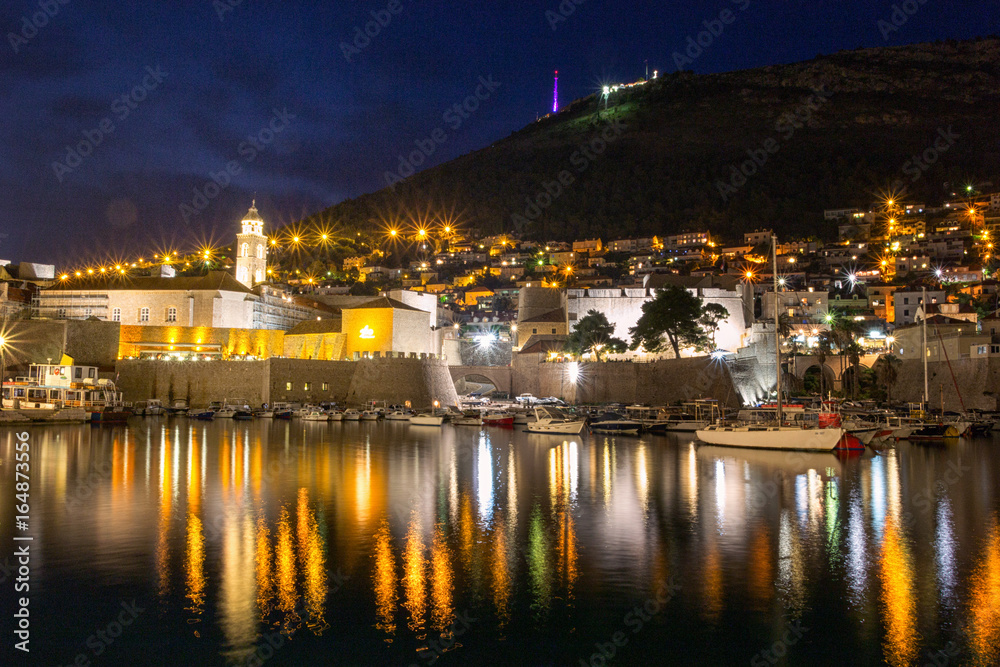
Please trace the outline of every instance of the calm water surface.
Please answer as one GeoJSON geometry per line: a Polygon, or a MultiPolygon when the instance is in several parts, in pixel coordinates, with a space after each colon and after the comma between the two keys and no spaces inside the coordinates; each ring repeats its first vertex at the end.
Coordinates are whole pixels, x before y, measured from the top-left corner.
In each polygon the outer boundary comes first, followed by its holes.
{"type": "MultiPolygon", "coordinates": [[[[998,462],[992,438],[942,446],[902,444],[856,458],[701,447],[684,437],[539,436],[501,429],[411,427],[406,423],[197,422],[172,418],[134,420],[126,427],[32,427],[31,546],[32,663],[151,665],[441,665],[460,664],[579,665],[624,664],[731,665],[1000,664],[1000,546],[998,462]]],[[[1,431],[0,532],[5,556],[12,553],[14,430],[1,431]]],[[[5,651],[11,643],[10,614],[4,614],[5,651]]],[[[5,576],[3,599],[10,600],[12,580],[5,576]]]]}

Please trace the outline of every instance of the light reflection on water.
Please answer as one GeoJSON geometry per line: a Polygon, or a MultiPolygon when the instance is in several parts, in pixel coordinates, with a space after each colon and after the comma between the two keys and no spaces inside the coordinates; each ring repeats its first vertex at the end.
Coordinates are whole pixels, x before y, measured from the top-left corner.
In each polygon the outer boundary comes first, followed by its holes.
{"type": "MultiPolygon", "coordinates": [[[[627,613],[672,579],[681,591],[622,654],[623,662],[664,661],[664,643],[678,647],[688,664],[747,662],[796,620],[815,630],[787,649],[786,664],[857,662],[915,665],[950,644],[958,647],[957,663],[990,665],[1000,660],[1000,506],[990,440],[934,448],[906,444],[844,461],[831,455],[737,450],[694,445],[689,438],[551,437],[500,429],[410,429],[406,424],[192,423],[174,420],[135,422],[127,428],[33,428],[33,529],[40,556],[34,571],[41,600],[38,615],[53,660],[69,662],[85,645],[87,622],[127,597],[158,604],[156,621],[135,627],[134,657],[165,633],[196,665],[246,661],[273,631],[293,640],[270,664],[308,664],[348,641],[352,661],[373,664],[413,661],[414,653],[434,640],[467,662],[502,662],[517,655],[513,644],[530,644],[556,664],[575,663],[622,626],[627,613]],[[60,585],[83,595],[59,594],[60,585]]],[[[0,433],[0,454],[5,465],[13,459],[13,433],[0,433]]],[[[0,492],[13,494],[7,475],[0,492]]]]}

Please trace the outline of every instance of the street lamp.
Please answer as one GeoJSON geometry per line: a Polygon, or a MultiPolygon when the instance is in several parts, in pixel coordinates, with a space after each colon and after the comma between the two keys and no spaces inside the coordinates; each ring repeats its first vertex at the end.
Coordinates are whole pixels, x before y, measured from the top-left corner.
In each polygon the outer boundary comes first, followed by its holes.
{"type": "MultiPolygon", "coordinates": [[[[0,334],[0,389],[2,386],[5,375],[6,356],[7,338],[2,334],[0,334]]],[[[4,409],[0,400],[0,410],[4,409]]]]}

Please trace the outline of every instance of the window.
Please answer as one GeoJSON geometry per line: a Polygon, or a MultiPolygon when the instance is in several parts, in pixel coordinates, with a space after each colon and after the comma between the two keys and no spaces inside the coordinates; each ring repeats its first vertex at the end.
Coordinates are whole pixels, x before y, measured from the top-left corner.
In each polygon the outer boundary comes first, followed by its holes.
{"type": "Polygon", "coordinates": [[[84,313],[85,318],[89,318],[93,316],[93,309],[90,307],[86,307],[84,313]]]}
{"type": "Polygon", "coordinates": [[[91,378],[95,378],[96,373],[96,369],[94,368],[90,368],[89,371],[89,377],[91,378]]]}
{"type": "Polygon", "coordinates": [[[305,383],[304,384],[304,390],[306,391],[310,391],[311,387],[311,383],[307,382],[305,383]]]}
{"type": "Polygon", "coordinates": [[[909,304],[909,299],[908,297],[904,297],[903,301],[904,305],[909,304]]]}
{"type": "Polygon", "coordinates": [[[84,370],[80,367],[76,367],[74,370],[74,377],[77,379],[82,379],[82,370],[84,370]]]}
{"type": "Polygon", "coordinates": [[[241,245],[240,256],[245,257],[249,257],[249,245],[248,243],[244,243],[241,245]]]}
{"type": "Polygon", "coordinates": [[[532,330],[532,334],[537,334],[537,328],[533,328],[532,330]]]}
{"type": "Polygon", "coordinates": [[[177,321],[177,308],[172,306],[167,308],[166,317],[166,322],[172,323],[177,321]]]}
{"type": "Polygon", "coordinates": [[[908,317],[910,314],[910,313],[909,309],[904,309],[904,312],[903,310],[904,317],[908,317]]]}
{"type": "Polygon", "coordinates": [[[147,306],[140,309],[139,318],[140,323],[148,323],[150,315],[150,310],[147,306]]]}
{"type": "Polygon", "coordinates": [[[288,381],[290,382],[286,382],[286,391],[291,391],[292,389],[292,382],[288,381]]]}
{"type": "Polygon", "coordinates": [[[66,316],[66,309],[64,308],[59,308],[56,310],[56,314],[57,318],[65,318],[66,316]]]}
{"type": "Polygon", "coordinates": [[[265,252],[264,247],[262,244],[258,244],[257,247],[257,258],[260,259],[264,259],[265,257],[265,252]]]}
{"type": "Polygon", "coordinates": [[[323,383],[322,384],[322,391],[325,391],[323,392],[329,391],[329,384],[325,382],[323,383]]]}
{"type": "Polygon", "coordinates": [[[121,308],[113,308],[112,311],[112,318],[111,318],[113,322],[121,322],[121,308]]]}

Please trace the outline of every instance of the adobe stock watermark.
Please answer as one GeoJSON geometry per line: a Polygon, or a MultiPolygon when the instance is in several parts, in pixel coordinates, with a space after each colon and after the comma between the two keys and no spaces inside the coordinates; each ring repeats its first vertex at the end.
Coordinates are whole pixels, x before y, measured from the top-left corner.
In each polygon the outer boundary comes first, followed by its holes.
{"type": "MultiPolygon", "coordinates": [[[[429,639],[426,645],[417,649],[417,653],[426,664],[431,665],[447,652],[453,649],[458,641],[459,637],[463,636],[479,619],[471,616],[468,609],[455,615],[456,620],[435,639],[429,639]]],[[[419,667],[415,662],[408,667],[419,667]]]]}
{"type": "MultiPolygon", "coordinates": [[[[682,588],[672,577],[667,581],[663,582],[654,595],[646,600],[642,605],[637,605],[631,610],[627,612],[623,618],[623,627],[631,629],[632,634],[638,634],[652,618],[660,613],[682,588]]],[[[586,659],[579,659],[579,666],[584,667],[606,667],[629,642],[629,637],[624,630],[618,630],[612,634],[607,642],[598,642],[594,644],[596,650],[586,659]]]]}
{"type": "Polygon", "coordinates": [[[124,122],[147,98],[152,91],[156,90],[168,75],[158,64],[155,68],[149,66],[145,67],[146,74],[139,83],[113,100],[110,106],[111,114],[103,118],[91,129],[82,131],[80,140],[74,145],[67,145],[65,156],[52,162],[52,167],[58,182],[62,183],[67,175],[73,173],[117,128],[115,122],[124,122]]]}
{"type": "Polygon", "coordinates": [[[185,224],[205,210],[215,198],[232,183],[232,179],[243,172],[243,166],[251,164],[275,141],[276,137],[284,132],[297,115],[288,111],[287,107],[280,110],[274,108],[270,121],[257,132],[246,137],[237,148],[237,152],[242,160],[229,160],[219,172],[209,172],[209,179],[201,186],[194,187],[192,201],[179,204],[179,210],[185,224]]]}
{"type": "Polygon", "coordinates": [[[384,9],[370,11],[373,20],[368,21],[362,26],[355,26],[351,42],[342,41],[339,46],[347,62],[352,63],[352,58],[361,54],[381,32],[391,24],[394,16],[401,14],[403,10],[402,0],[389,0],[384,9]]]}
{"type": "Polygon", "coordinates": [[[40,10],[22,17],[20,29],[17,33],[8,31],[8,40],[14,53],[18,54],[22,46],[25,46],[38,35],[40,30],[49,25],[50,21],[60,13],[62,7],[68,5],[71,0],[39,0],[37,4],[40,10]]]}
{"type": "Polygon", "coordinates": [[[235,10],[235,9],[243,4],[244,0],[213,0],[212,4],[221,23],[224,22],[226,14],[235,10]]]}
{"type": "MultiPolygon", "coordinates": [[[[726,26],[734,24],[739,15],[727,6],[720,11],[718,17],[710,20],[706,19],[702,24],[705,30],[699,32],[695,35],[688,35],[686,42],[686,47],[683,54],[677,51],[673,51],[672,58],[678,71],[683,71],[685,66],[692,64],[723,35],[726,26]]],[[[739,12],[745,12],[750,6],[752,0],[730,0],[731,3],[737,6],[739,12]]]]}
{"type": "Polygon", "coordinates": [[[586,2],[586,0],[561,0],[555,10],[545,10],[545,17],[553,31],[557,30],[559,24],[567,21],[569,17],[573,15],[578,7],[586,2]]]}
{"type": "Polygon", "coordinates": [[[90,652],[79,652],[70,663],[66,663],[66,667],[86,667],[91,665],[92,658],[97,658],[110,648],[136,620],[146,609],[137,605],[134,599],[130,602],[121,601],[119,605],[121,609],[111,621],[101,625],[86,639],[85,644],[90,652]]]}
{"type": "MultiPolygon", "coordinates": [[[[525,197],[526,207],[523,214],[515,213],[511,215],[511,220],[517,232],[521,232],[542,215],[543,211],[551,207],[577,179],[568,167],[559,171],[551,181],[543,181],[542,190],[536,193],[534,197],[525,197]]],[[[627,129],[627,125],[617,117],[606,127],[597,133],[586,143],[581,145],[570,155],[569,164],[579,175],[586,172],[590,167],[627,129]]]]}
{"type": "Polygon", "coordinates": [[[802,626],[801,620],[797,620],[789,624],[782,637],[766,648],[754,655],[749,662],[754,667],[769,667],[778,663],[788,654],[789,648],[797,644],[810,629],[802,626]]]}
{"type": "Polygon", "coordinates": [[[902,167],[902,172],[910,176],[911,182],[916,182],[935,164],[939,161],[942,155],[950,150],[954,145],[961,135],[953,131],[953,125],[946,128],[939,128],[933,142],[919,155],[913,155],[902,167]]]}
{"type": "Polygon", "coordinates": [[[748,158],[742,162],[730,165],[730,175],[728,181],[716,180],[716,188],[724,202],[739,191],[744,185],[766,165],[771,156],[779,152],[783,142],[790,141],[799,129],[804,128],[811,120],[814,113],[821,109],[834,93],[825,89],[825,84],[817,88],[796,107],[778,117],[774,128],[777,135],[769,137],[755,148],[747,149],[748,158]]]}
{"type": "MultiPolygon", "coordinates": [[[[414,141],[416,149],[406,155],[400,154],[396,171],[385,171],[384,178],[387,186],[394,189],[396,184],[413,175],[419,167],[425,163],[449,137],[443,126],[438,126],[425,137],[414,141]]],[[[467,96],[463,101],[450,106],[442,113],[442,122],[454,132],[458,131],[463,125],[480,107],[483,102],[488,101],[501,86],[490,74],[486,77],[480,76],[478,84],[471,95],[467,96]]]]}
{"type": "Polygon", "coordinates": [[[904,0],[903,2],[892,5],[892,11],[888,17],[884,19],[879,19],[876,24],[885,41],[889,41],[890,35],[900,30],[920,9],[929,0],[904,0]]]}

